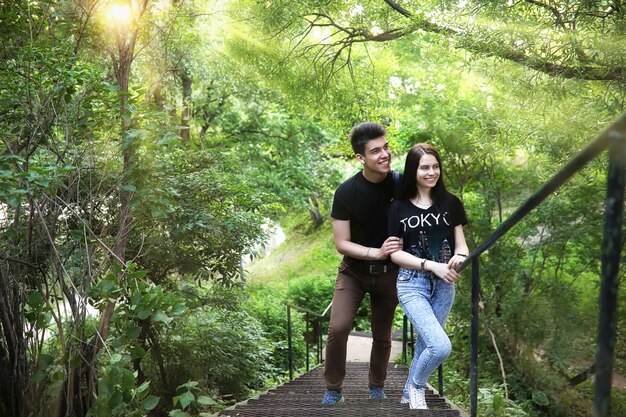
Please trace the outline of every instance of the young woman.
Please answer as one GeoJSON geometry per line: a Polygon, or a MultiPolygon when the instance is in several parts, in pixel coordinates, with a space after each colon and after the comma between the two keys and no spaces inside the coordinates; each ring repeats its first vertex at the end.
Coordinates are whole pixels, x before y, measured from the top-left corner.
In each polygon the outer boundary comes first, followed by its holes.
{"type": "Polygon", "coordinates": [[[398,298],[402,308],[419,335],[404,392],[402,402],[408,402],[411,409],[427,409],[424,390],[429,376],[450,355],[451,343],[443,328],[453,303],[455,291],[454,282],[461,278],[456,269],[466,258],[469,253],[462,227],[468,222],[462,201],[446,190],[440,156],[435,148],[428,144],[416,144],[411,149],[406,158],[400,197],[391,204],[389,215],[389,234],[403,239],[403,249],[391,254],[392,261],[401,266],[396,285],[398,298]]]}

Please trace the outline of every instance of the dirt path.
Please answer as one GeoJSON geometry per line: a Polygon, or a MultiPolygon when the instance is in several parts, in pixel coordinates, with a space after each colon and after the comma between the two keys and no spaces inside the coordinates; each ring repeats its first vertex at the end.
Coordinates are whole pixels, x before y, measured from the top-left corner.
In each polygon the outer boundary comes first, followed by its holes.
{"type": "MultiPolygon", "coordinates": [[[[372,342],[371,337],[355,335],[351,334],[348,339],[347,354],[347,361],[352,362],[369,362],[372,342]]],[[[393,362],[402,352],[402,343],[398,341],[392,340],[392,349],[390,357],[390,362],[393,362]]]]}
{"type": "Polygon", "coordinates": [[[621,389],[625,389],[626,387],[626,378],[622,375],[615,372],[613,374],[613,387],[621,389]]]}

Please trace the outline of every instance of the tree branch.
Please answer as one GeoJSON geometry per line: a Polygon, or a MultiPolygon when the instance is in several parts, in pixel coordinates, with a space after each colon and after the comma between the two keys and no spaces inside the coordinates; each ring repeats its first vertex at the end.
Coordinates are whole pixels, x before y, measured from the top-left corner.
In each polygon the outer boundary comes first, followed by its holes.
{"type": "Polygon", "coordinates": [[[490,328],[486,323],[485,326],[489,333],[490,334],[495,351],[499,360],[500,367],[503,380],[503,385],[505,392],[505,398],[509,400],[508,386],[507,382],[507,378],[504,366],[504,362],[497,345],[496,339],[494,334],[490,328]]]}
{"type": "MultiPolygon", "coordinates": [[[[339,58],[341,51],[350,51],[350,45],[369,42],[385,42],[397,39],[420,30],[450,37],[456,40],[459,46],[463,49],[482,56],[491,56],[517,63],[526,67],[548,75],[571,79],[577,79],[595,81],[617,81],[621,83],[626,82],[626,66],[611,66],[600,63],[594,63],[582,65],[575,65],[554,61],[551,56],[542,56],[541,52],[535,53],[530,52],[526,43],[519,46],[507,45],[502,36],[489,36],[479,40],[475,34],[462,28],[441,25],[427,20],[418,18],[392,0],[384,0],[388,5],[403,16],[413,18],[411,23],[406,26],[394,28],[378,34],[373,34],[364,29],[345,27],[338,24],[328,15],[321,13],[310,14],[315,19],[307,19],[310,26],[308,32],[315,27],[334,27],[338,32],[329,36],[328,40],[339,34],[345,34],[341,39],[320,43],[303,48],[304,52],[317,47],[316,61],[322,56],[327,57],[327,50],[339,48],[332,58],[325,60],[327,64],[334,64],[339,58]]],[[[562,14],[555,8],[536,0],[525,0],[531,4],[549,9],[557,18],[557,24],[563,25],[562,14]]],[[[583,63],[580,48],[576,47],[575,56],[583,63]]],[[[334,73],[334,66],[329,69],[334,73]]]]}
{"type": "Polygon", "coordinates": [[[526,0],[526,2],[548,10],[555,16],[555,25],[564,28],[563,17],[560,11],[554,6],[535,0],[526,0]]]}
{"type": "Polygon", "coordinates": [[[399,5],[394,1],[390,0],[385,0],[385,4],[386,3],[396,11],[406,17],[411,17],[412,15],[413,14],[399,5]]]}

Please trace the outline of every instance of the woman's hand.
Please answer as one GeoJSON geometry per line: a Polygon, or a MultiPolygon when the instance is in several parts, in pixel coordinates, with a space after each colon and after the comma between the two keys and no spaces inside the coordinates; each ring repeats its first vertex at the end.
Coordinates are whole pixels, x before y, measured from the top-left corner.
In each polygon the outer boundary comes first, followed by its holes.
{"type": "Polygon", "coordinates": [[[448,284],[451,284],[460,279],[460,275],[455,269],[451,269],[448,264],[431,261],[427,261],[426,265],[426,269],[431,272],[435,274],[440,279],[448,284]]]}
{"type": "Polygon", "coordinates": [[[457,270],[461,265],[467,258],[467,257],[461,255],[455,254],[448,262],[448,268],[452,269],[457,270]]]}

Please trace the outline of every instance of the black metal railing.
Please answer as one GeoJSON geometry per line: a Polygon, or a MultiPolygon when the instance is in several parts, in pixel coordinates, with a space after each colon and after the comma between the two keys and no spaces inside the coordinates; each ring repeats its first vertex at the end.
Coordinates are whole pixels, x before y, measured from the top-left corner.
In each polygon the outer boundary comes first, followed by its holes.
{"type": "Polygon", "coordinates": [[[318,365],[323,362],[322,354],[323,344],[322,340],[323,330],[323,321],[330,305],[326,308],[324,312],[320,314],[299,306],[289,303],[285,303],[287,307],[287,322],[288,344],[288,356],[289,378],[293,380],[293,349],[292,336],[293,330],[291,313],[292,309],[304,314],[306,326],[304,338],[305,340],[305,361],[306,371],[310,371],[310,348],[311,334],[315,339],[314,343],[316,350],[316,364],[318,365]]]}
{"type": "Polygon", "coordinates": [[[619,280],[619,266],[622,248],[622,232],[624,200],[624,173],[626,166],[626,112],[621,117],[571,160],[536,192],[531,196],[482,243],[471,252],[459,271],[472,264],[471,298],[472,302],[471,323],[470,394],[470,416],[477,417],[478,375],[478,324],[480,279],[479,274],[479,265],[480,255],[489,249],[493,244],[572,176],[602,152],[608,149],[609,155],[604,231],[604,237],[602,245],[602,281],[600,293],[600,303],[598,344],[596,352],[596,368],[594,403],[594,417],[608,417],[610,413],[610,403],[613,365],[617,323],[617,296],[619,280]]]}

